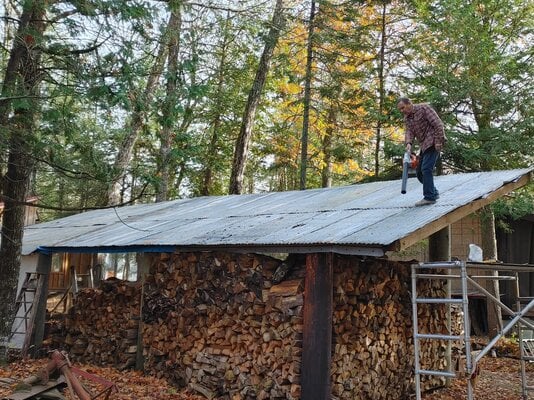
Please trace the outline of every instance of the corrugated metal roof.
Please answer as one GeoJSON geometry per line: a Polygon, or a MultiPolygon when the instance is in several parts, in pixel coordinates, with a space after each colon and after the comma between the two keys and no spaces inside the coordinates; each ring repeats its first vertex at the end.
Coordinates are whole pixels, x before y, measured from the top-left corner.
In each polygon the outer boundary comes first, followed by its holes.
{"type": "Polygon", "coordinates": [[[531,169],[525,169],[436,176],[436,185],[441,193],[437,204],[415,208],[414,203],[421,198],[422,186],[415,178],[408,179],[408,194],[400,195],[400,180],[359,184],[332,188],[258,194],[204,197],[91,211],[26,228],[23,244],[23,254],[29,254],[40,248],[76,251],[81,249],[95,251],[114,248],[123,250],[167,246],[183,248],[243,247],[247,249],[270,248],[321,247],[325,249],[343,248],[347,251],[374,254],[375,250],[382,249],[477,199],[484,198],[505,185],[531,173],[531,169]]]}

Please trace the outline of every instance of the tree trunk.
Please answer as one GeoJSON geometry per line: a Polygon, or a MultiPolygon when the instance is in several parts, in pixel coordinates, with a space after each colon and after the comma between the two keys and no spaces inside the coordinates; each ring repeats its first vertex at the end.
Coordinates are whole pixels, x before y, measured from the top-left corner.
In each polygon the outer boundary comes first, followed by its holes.
{"type": "Polygon", "coordinates": [[[171,155],[173,139],[174,139],[173,128],[176,122],[176,107],[177,99],[176,92],[178,80],[178,60],[180,48],[181,25],[182,21],[181,8],[181,1],[174,4],[171,10],[171,16],[169,22],[169,37],[168,46],[167,69],[166,95],[162,113],[162,124],[160,136],[160,181],[157,189],[156,198],[156,202],[166,201],[168,197],[171,175],[171,155]]]}
{"type": "Polygon", "coordinates": [[[42,36],[46,26],[44,17],[45,13],[43,3],[36,1],[27,1],[24,5],[16,37],[10,55],[4,78],[2,93],[4,99],[10,95],[15,94],[26,96],[25,103],[15,107],[7,99],[0,102],[0,119],[2,128],[8,128],[3,133],[9,140],[8,148],[9,152],[7,170],[4,178],[3,191],[4,211],[1,231],[2,237],[0,248],[0,315],[0,338],[9,336],[15,312],[14,308],[18,283],[24,223],[25,206],[20,204],[26,200],[28,195],[33,162],[31,154],[31,143],[33,139],[38,105],[38,86],[41,79],[39,72],[40,52],[42,36]]]}
{"type": "Polygon", "coordinates": [[[382,118],[383,118],[384,100],[385,95],[384,90],[385,79],[384,74],[385,49],[386,45],[386,18],[387,4],[386,0],[383,0],[381,19],[381,41],[379,57],[378,80],[379,78],[379,112],[376,130],[375,157],[375,176],[378,176],[380,168],[380,155],[381,133],[383,123],[382,118]]]}
{"type": "Polygon", "coordinates": [[[181,161],[178,166],[178,173],[176,179],[176,186],[179,187],[184,179],[187,171],[185,158],[184,160],[181,161]]]}
{"type": "Polygon", "coordinates": [[[333,106],[331,106],[328,113],[328,122],[325,134],[322,140],[322,149],[324,156],[324,166],[321,172],[322,187],[326,188],[332,186],[332,139],[334,133],[334,129],[336,125],[336,111],[333,106]]]}
{"type": "MultiPolygon", "coordinates": [[[[485,207],[481,213],[481,233],[482,241],[481,246],[483,254],[484,260],[497,260],[497,249],[495,229],[495,220],[493,212],[490,207],[485,207]]],[[[502,330],[502,309],[492,301],[487,298],[487,308],[488,334],[492,337],[502,330]]],[[[486,280],[486,289],[497,298],[500,299],[499,280],[486,280]]],[[[495,271],[487,273],[496,277],[499,273],[495,271]]]]}
{"type": "Polygon", "coordinates": [[[252,87],[249,93],[245,109],[239,134],[236,143],[230,180],[229,194],[241,194],[242,190],[244,173],[248,155],[248,149],[250,142],[255,114],[270,66],[270,62],[280,34],[285,21],[283,10],[283,0],[277,0],[270,28],[252,87]]]}
{"type": "Polygon", "coordinates": [[[225,76],[224,75],[224,68],[226,63],[229,38],[228,33],[229,29],[228,25],[230,21],[230,13],[228,12],[225,23],[225,27],[221,45],[221,55],[218,67],[217,88],[215,100],[215,114],[213,120],[212,133],[207,154],[206,164],[203,176],[203,180],[200,192],[202,195],[206,196],[210,195],[211,185],[212,187],[213,172],[215,168],[215,164],[217,151],[217,146],[219,139],[219,131],[222,119],[222,112],[220,100],[222,96],[225,76]]]}
{"type": "Polygon", "coordinates": [[[308,28],[307,57],[306,61],[305,84],[303,104],[304,107],[303,112],[303,121],[301,141],[301,157],[300,180],[300,189],[302,190],[306,189],[306,183],[308,142],[309,118],[311,95],[312,65],[313,63],[313,46],[314,24],[316,4],[315,0],[312,0],[311,5],[310,16],[308,28]]]}
{"type": "MultiPolygon", "coordinates": [[[[153,98],[153,94],[158,80],[162,72],[166,54],[166,49],[163,43],[159,48],[156,58],[149,74],[143,94],[133,100],[134,104],[134,108],[129,121],[125,127],[126,136],[123,141],[117,155],[113,169],[115,175],[112,179],[108,192],[108,205],[118,205],[121,201],[121,193],[123,178],[127,171],[128,166],[132,157],[132,153],[140,132],[143,127],[149,105],[153,98]]],[[[165,37],[175,34],[170,30],[173,19],[173,15],[170,16],[166,31],[165,37]]]]}

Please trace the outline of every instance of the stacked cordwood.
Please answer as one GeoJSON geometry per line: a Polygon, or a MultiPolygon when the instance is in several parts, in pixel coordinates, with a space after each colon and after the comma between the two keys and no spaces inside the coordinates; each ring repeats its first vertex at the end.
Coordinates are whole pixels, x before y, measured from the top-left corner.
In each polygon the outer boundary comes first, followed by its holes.
{"type": "Polygon", "coordinates": [[[127,282],[114,278],[100,283],[100,289],[82,289],[77,295],[65,320],[65,334],[64,347],[75,361],[100,365],[112,366],[124,369],[135,365],[137,349],[138,331],[140,316],[141,284],[127,282]]]}
{"type": "MultiPolygon", "coordinates": [[[[257,255],[239,255],[202,253],[164,256],[154,261],[145,291],[143,339],[146,357],[145,368],[159,376],[168,377],[194,388],[208,397],[229,395],[233,398],[299,398],[300,357],[301,353],[304,268],[302,259],[284,276],[279,273],[286,265],[275,259],[257,255]]],[[[335,260],[332,377],[332,394],[339,398],[382,399],[401,398],[413,391],[413,351],[409,265],[382,261],[363,261],[354,257],[337,256],[335,260]]],[[[423,305],[419,310],[420,331],[445,333],[445,308],[440,305],[423,305]]],[[[445,343],[434,341],[422,344],[421,354],[423,367],[429,369],[443,369],[445,343]]],[[[439,297],[444,295],[443,282],[423,281],[418,289],[420,296],[439,297]]],[[[427,389],[443,384],[440,379],[425,379],[422,386],[427,389]]]]}
{"type": "MultiPolygon", "coordinates": [[[[235,399],[299,399],[300,389],[305,271],[305,256],[293,256],[285,261],[264,255],[205,252],[154,255],[141,293],[140,285],[123,282],[106,283],[102,289],[84,289],[79,295],[67,319],[66,346],[77,359],[102,365],[129,366],[134,362],[139,324],[146,372],[193,389],[209,398],[221,397],[235,399]],[[143,305],[141,322],[139,308],[141,298],[143,305]]],[[[408,397],[413,391],[413,351],[409,264],[337,255],[334,259],[334,299],[331,380],[333,397],[341,399],[377,400],[408,397]]],[[[446,315],[444,305],[432,304],[419,306],[419,331],[429,333],[445,333],[446,315]]],[[[435,370],[444,369],[446,346],[442,341],[422,342],[421,351],[422,368],[435,370]]],[[[444,297],[443,281],[422,280],[417,290],[420,297],[444,297]]],[[[443,381],[435,379],[423,379],[423,387],[427,389],[441,385],[443,381]]]]}
{"type": "MultiPolygon", "coordinates": [[[[404,398],[413,391],[414,355],[409,265],[382,261],[367,261],[344,257],[338,257],[335,266],[334,281],[334,314],[333,318],[334,340],[334,348],[332,364],[332,391],[336,397],[344,399],[399,399],[404,398]]],[[[423,305],[419,307],[419,331],[429,333],[446,333],[446,311],[444,305],[423,305]]],[[[423,341],[421,347],[422,368],[434,370],[445,369],[445,344],[441,341],[423,341]]],[[[443,281],[422,281],[418,289],[419,297],[444,297],[443,281]]],[[[443,381],[435,378],[429,379],[424,378],[422,385],[425,390],[442,385],[443,381]]]]}
{"type": "Polygon", "coordinates": [[[289,266],[276,259],[264,256],[203,253],[163,255],[153,262],[145,287],[143,342],[145,350],[145,369],[161,377],[166,377],[187,385],[210,398],[227,394],[237,398],[252,398],[267,399],[300,397],[299,373],[302,335],[303,277],[301,267],[289,272],[289,266]]]}

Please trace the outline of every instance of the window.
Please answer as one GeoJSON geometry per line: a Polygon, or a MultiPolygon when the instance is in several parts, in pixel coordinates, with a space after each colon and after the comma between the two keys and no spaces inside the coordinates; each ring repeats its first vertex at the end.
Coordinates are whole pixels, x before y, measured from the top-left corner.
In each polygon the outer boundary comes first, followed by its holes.
{"type": "Polygon", "coordinates": [[[54,253],[52,256],[51,267],[51,272],[56,273],[58,273],[62,271],[63,256],[63,254],[54,253]]]}
{"type": "Polygon", "coordinates": [[[114,277],[125,280],[133,281],[137,280],[138,267],[137,264],[136,253],[112,253],[103,255],[103,279],[114,277]]]}

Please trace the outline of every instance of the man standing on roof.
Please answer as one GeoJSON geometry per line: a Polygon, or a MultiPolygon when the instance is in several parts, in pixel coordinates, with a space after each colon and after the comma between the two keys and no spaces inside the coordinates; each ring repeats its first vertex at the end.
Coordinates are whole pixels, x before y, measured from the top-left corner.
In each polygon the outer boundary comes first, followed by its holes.
{"type": "Polygon", "coordinates": [[[416,206],[420,206],[434,204],[439,197],[439,193],[434,184],[433,171],[445,142],[444,128],[443,123],[433,108],[424,103],[418,104],[413,104],[409,98],[404,97],[399,99],[397,106],[400,112],[404,115],[405,129],[405,139],[406,151],[411,153],[413,141],[417,139],[420,149],[420,158],[417,170],[417,178],[423,185],[423,199],[415,203],[416,206]]]}

